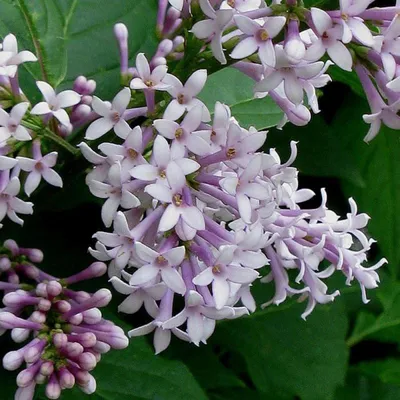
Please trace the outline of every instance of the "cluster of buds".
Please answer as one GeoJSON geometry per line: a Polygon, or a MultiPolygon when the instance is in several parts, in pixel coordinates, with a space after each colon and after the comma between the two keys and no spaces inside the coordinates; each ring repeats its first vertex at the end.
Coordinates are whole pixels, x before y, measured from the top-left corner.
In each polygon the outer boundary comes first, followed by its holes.
{"type": "MultiPolygon", "coordinates": [[[[307,124],[311,117],[308,105],[314,113],[319,112],[316,90],[326,85],[331,79],[325,72],[332,63],[345,71],[355,70],[362,84],[372,111],[363,116],[365,122],[371,125],[365,140],[370,141],[377,135],[382,124],[394,129],[400,129],[399,104],[400,95],[399,40],[400,31],[399,6],[380,8],[368,8],[374,0],[340,0],[339,10],[325,11],[315,7],[306,8],[301,0],[272,1],[268,6],[264,0],[171,0],[159,2],[159,30],[166,37],[181,34],[184,20],[190,18],[194,23],[190,30],[195,36],[208,44],[215,58],[222,64],[230,64],[255,80],[254,92],[256,97],[270,96],[283,111],[285,115],[279,126],[281,127],[288,121],[300,126],[307,124]],[[325,63],[325,53],[329,59],[325,63]],[[307,102],[303,99],[306,94],[307,102]]],[[[206,45],[198,55],[198,62],[208,59],[209,50],[206,45]]]]}
{"type": "Polygon", "coordinates": [[[324,280],[338,270],[345,276],[349,285],[355,278],[361,286],[363,300],[367,303],[366,290],[377,287],[379,280],[376,271],[386,260],[368,268],[362,265],[372,242],[363,232],[368,220],[367,214],[358,214],[355,202],[350,198],[351,211],[344,220],[326,208],[326,194],[322,191],[322,205],[314,210],[300,205],[315,196],[311,190],[298,188],[298,171],[291,166],[296,157],[296,142],[291,143],[292,154],[288,162],[282,162],[274,149],[267,154],[259,151],[266,139],[266,132],[258,132],[255,128],[243,129],[232,116],[228,106],[216,102],[212,120],[210,110],[196,97],[206,83],[206,70],[195,71],[184,84],[175,76],[168,73],[165,63],[148,62],[143,54],[138,54],[130,86],[136,91],[143,90],[150,113],[147,120],[132,127],[128,124],[125,110],[131,99],[130,88],[123,88],[110,104],[94,98],[92,105],[99,116],[87,129],[86,138],[100,138],[113,128],[112,142],[101,142],[98,154],[85,143],[80,144],[81,153],[95,166],[88,174],[86,180],[92,195],[106,200],[102,208],[102,219],[107,228],[113,226],[113,232],[96,232],[96,246],[89,251],[98,261],[109,262],[109,277],[115,289],[128,296],[119,307],[119,311],[133,315],[143,306],[151,318],[150,323],[129,331],[129,336],[139,336],[155,331],[154,343],[157,354],[169,345],[172,333],[181,339],[198,345],[208,339],[215,329],[215,320],[235,318],[254,311],[256,307],[250,288],[257,279],[275,284],[275,296],[263,306],[282,303],[288,296],[299,294],[301,300],[309,300],[302,317],[306,318],[318,303],[332,302],[340,291],[329,292],[324,280]],[[181,297],[185,307],[174,316],[174,304],[181,297]],[[157,92],[162,92],[164,105],[156,104],[157,92]],[[297,274],[292,283],[292,269],[297,274]]]}
{"type": "Polygon", "coordinates": [[[109,289],[101,289],[93,294],[83,291],[76,291],[69,288],[73,284],[81,281],[98,277],[104,274],[107,268],[104,263],[96,262],[81,272],[67,278],[58,279],[37,268],[32,262],[42,261],[43,255],[39,250],[19,248],[14,241],[9,240],[4,243],[4,253],[1,257],[2,268],[6,273],[13,271],[8,276],[8,282],[0,282],[0,290],[4,291],[3,302],[5,306],[0,312],[0,326],[3,333],[10,329],[12,339],[17,343],[28,342],[18,350],[8,352],[3,359],[4,368],[11,371],[18,369],[25,363],[25,368],[17,375],[17,386],[16,399],[33,400],[36,385],[46,384],[46,396],[50,399],[58,399],[63,389],[70,389],[76,384],[84,392],[90,394],[96,390],[96,381],[90,373],[101,359],[101,355],[112,349],[122,349],[128,345],[128,340],[121,328],[104,319],[99,308],[106,306],[112,298],[109,289]],[[2,267],[10,263],[10,268],[2,267]]]}
{"type": "Polygon", "coordinates": [[[26,195],[30,196],[39,186],[42,179],[52,186],[62,187],[63,183],[61,177],[53,168],[57,164],[58,152],[50,151],[51,143],[64,148],[76,154],[76,149],[64,140],[72,131],[92,120],[91,108],[87,105],[92,99],[91,95],[97,86],[93,80],[88,80],[82,76],[78,77],[74,83],[74,90],[66,90],[57,94],[53,88],[46,82],[38,81],[36,83],[45,100],[32,107],[19,85],[18,74],[18,66],[25,62],[33,62],[37,61],[34,54],[28,51],[18,52],[17,40],[13,34],[7,34],[2,44],[0,54],[0,201],[0,222],[7,216],[10,220],[21,225],[23,221],[17,214],[33,214],[33,203],[21,200],[18,196],[21,190],[21,181],[26,195]],[[47,154],[43,155],[41,150],[46,150],[47,154]]]}

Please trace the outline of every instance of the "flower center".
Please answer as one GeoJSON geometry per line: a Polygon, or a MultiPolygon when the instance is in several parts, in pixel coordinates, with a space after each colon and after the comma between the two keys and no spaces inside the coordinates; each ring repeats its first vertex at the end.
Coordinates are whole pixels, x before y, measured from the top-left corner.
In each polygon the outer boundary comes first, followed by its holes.
{"type": "Polygon", "coordinates": [[[155,86],[154,85],[154,82],[151,80],[147,80],[144,82],[146,86],[151,87],[155,86]]]}
{"type": "Polygon", "coordinates": [[[184,104],[185,100],[185,96],[183,94],[179,94],[177,97],[177,100],[179,104],[184,104]]]}
{"type": "Polygon", "coordinates": [[[258,36],[261,41],[266,41],[270,38],[268,32],[264,29],[260,29],[258,32],[258,36]]]}
{"type": "Polygon", "coordinates": [[[157,264],[161,266],[164,266],[169,263],[168,262],[164,256],[160,255],[158,256],[157,256],[156,260],[157,264]]]}
{"type": "Polygon", "coordinates": [[[349,17],[347,14],[343,13],[342,12],[341,17],[344,21],[348,21],[349,17]]]}
{"type": "Polygon", "coordinates": [[[235,6],[235,0],[227,0],[227,4],[231,7],[234,8],[235,6]]]}
{"type": "Polygon", "coordinates": [[[159,176],[164,179],[166,178],[166,174],[165,170],[161,170],[160,172],[159,170],[159,176]]]}
{"type": "Polygon", "coordinates": [[[212,272],[216,274],[217,274],[221,272],[221,266],[219,265],[215,265],[214,267],[213,265],[212,272]]]}
{"type": "Polygon", "coordinates": [[[175,194],[173,197],[173,203],[178,207],[182,205],[182,203],[183,203],[181,194],[175,194]]]}
{"type": "Polygon", "coordinates": [[[175,138],[178,139],[182,137],[180,136],[182,136],[184,132],[182,128],[178,128],[175,132],[175,138]]]}
{"type": "Polygon", "coordinates": [[[8,126],[9,131],[11,132],[15,132],[18,126],[17,124],[12,122],[12,124],[11,122],[8,126]]]}
{"type": "Polygon", "coordinates": [[[120,116],[119,112],[115,111],[110,115],[112,116],[110,116],[112,121],[116,123],[120,120],[120,116]]]}
{"type": "Polygon", "coordinates": [[[41,171],[44,169],[44,166],[42,162],[40,161],[36,163],[35,168],[36,170],[41,171]]]}
{"type": "Polygon", "coordinates": [[[127,152],[127,153],[129,157],[129,158],[134,159],[138,156],[138,153],[134,150],[135,149],[129,148],[127,152]]]}
{"type": "Polygon", "coordinates": [[[230,159],[234,158],[236,155],[236,149],[234,148],[229,148],[226,153],[227,157],[230,159]]]}
{"type": "Polygon", "coordinates": [[[327,32],[324,32],[322,36],[323,39],[328,39],[328,37],[329,37],[327,32]]]}

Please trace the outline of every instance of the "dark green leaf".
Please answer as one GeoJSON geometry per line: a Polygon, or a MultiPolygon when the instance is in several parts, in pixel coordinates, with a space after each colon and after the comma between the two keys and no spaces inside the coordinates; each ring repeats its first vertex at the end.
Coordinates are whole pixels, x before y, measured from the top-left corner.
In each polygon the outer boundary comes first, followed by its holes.
{"type": "MultiPolygon", "coordinates": [[[[118,89],[119,81],[119,65],[118,50],[113,33],[113,25],[117,22],[124,22],[129,30],[129,52],[132,64],[136,54],[140,51],[152,54],[157,42],[155,36],[155,26],[157,6],[157,0],[137,0],[133,2],[98,0],[87,0],[83,1],[73,0],[1,0],[0,5],[0,12],[2,16],[0,24],[0,33],[3,37],[10,32],[14,33],[19,41],[20,48],[29,49],[38,55],[39,63],[24,63],[25,67],[36,80],[47,80],[53,85],[58,85],[64,82],[63,86],[70,85],[78,75],[84,75],[97,80],[97,92],[99,96],[112,97],[118,89]]],[[[23,76],[24,85],[27,77],[23,76]]]]}
{"type": "Polygon", "coordinates": [[[232,115],[238,120],[240,124],[247,128],[254,125],[258,129],[262,129],[277,125],[281,119],[283,114],[279,107],[269,98],[259,99],[254,99],[253,94],[254,81],[237,70],[232,68],[226,68],[213,74],[209,77],[206,85],[199,98],[204,101],[207,106],[212,112],[216,101],[223,103],[231,107],[232,115]]]}
{"type": "Polygon", "coordinates": [[[213,342],[218,342],[221,346],[240,353],[246,361],[248,372],[256,388],[262,392],[269,393],[274,393],[278,396],[297,396],[305,400],[325,400],[332,399],[335,388],[344,381],[347,352],[345,337],[347,326],[346,318],[339,303],[326,307],[320,307],[305,322],[300,318],[301,306],[295,306],[280,312],[280,308],[271,308],[241,319],[220,323],[213,342]]]}

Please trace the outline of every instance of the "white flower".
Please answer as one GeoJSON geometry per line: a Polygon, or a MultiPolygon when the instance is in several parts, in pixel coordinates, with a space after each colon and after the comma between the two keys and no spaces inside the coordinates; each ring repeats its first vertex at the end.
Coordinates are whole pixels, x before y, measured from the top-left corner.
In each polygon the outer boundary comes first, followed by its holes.
{"type": "Polygon", "coordinates": [[[37,81],[36,83],[43,96],[46,101],[36,104],[31,111],[31,114],[42,115],[46,115],[50,114],[56,118],[62,125],[66,126],[70,126],[70,120],[68,115],[64,108],[70,107],[79,103],[81,98],[79,94],[72,90],[63,91],[57,94],[54,90],[48,83],[41,81],[37,81]]]}
{"type": "Polygon", "coordinates": [[[175,121],[183,115],[185,111],[189,111],[196,106],[201,106],[203,111],[202,118],[204,122],[210,121],[210,115],[208,110],[204,103],[198,99],[196,97],[204,87],[207,79],[207,70],[202,69],[194,72],[188,79],[184,86],[180,80],[171,74],[167,74],[164,80],[170,87],[166,90],[173,98],[168,105],[164,113],[163,118],[175,121]]]}
{"type": "Polygon", "coordinates": [[[119,207],[120,206],[126,209],[137,208],[140,204],[139,199],[129,191],[128,184],[122,181],[121,163],[117,162],[110,169],[108,175],[109,184],[93,180],[88,183],[89,189],[94,196],[107,199],[103,205],[101,213],[103,221],[106,227],[110,227],[119,207]]]}
{"type": "Polygon", "coordinates": [[[17,213],[26,214],[33,214],[33,204],[29,202],[25,202],[20,199],[16,197],[20,191],[20,182],[18,177],[9,178],[9,170],[0,173],[0,221],[2,221],[6,215],[14,222],[20,225],[23,225],[23,220],[17,216],[17,213]]]}
{"type": "Polygon", "coordinates": [[[160,65],[156,67],[151,71],[148,61],[143,53],[139,53],[136,58],[136,67],[139,77],[132,79],[130,85],[131,89],[138,90],[156,90],[163,91],[167,90],[170,86],[162,81],[167,73],[167,65],[160,65]]]}
{"type": "Polygon", "coordinates": [[[201,272],[193,279],[193,284],[201,286],[206,286],[212,283],[212,290],[217,310],[222,309],[227,303],[230,296],[230,289],[229,282],[232,282],[242,284],[248,284],[254,281],[259,276],[258,272],[253,269],[236,266],[231,264],[234,259],[234,253],[236,246],[223,246],[221,249],[219,254],[215,261],[213,266],[207,268],[201,272]]]}
{"type": "Polygon", "coordinates": [[[51,168],[56,165],[57,157],[57,152],[52,152],[42,157],[35,159],[31,159],[24,157],[17,157],[18,162],[20,167],[23,171],[29,172],[25,182],[24,189],[26,194],[30,196],[32,192],[36,190],[39,185],[42,178],[51,185],[62,188],[63,184],[62,179],[58,173],[51,168]]]}
{"type": "Polygon", "coordinates": [[[129,88],[125,87],[116,95],[111,104],[103,101],[97,97],[93,95],[92,106],[94,111],[101,117],[90,124],[86,131],[85,138],[91,140],[98,139],[113,128],[116,134],[120,137],[124,139],[131,130],[128,124],[124,119],[123,115],[127,108],[131,97],[131,92],[129,88]]]}
{"type": "Polygon", "coordinates": [[[324,11],[317,8],[311,8],[311,16],[317,32],[320,38],[317,40],[307,49],[305,58],[311,61],[315,61],[320,59],[326,51],[334,63],[344,70],[351,71],[353,62],[352,57],[348,49],[341,41],[343,34],[343,27],[334,24],[330,16],[324,11]]]}
{"type": "Polygon", "coordinates": [[[2,46],[0,73],[2,75],[6,75],[10,77],[14,77],[17,71],[18,65],[19,65],[25,62],[33,62],[38,61],[36,57],[32,52],[28,51],[24,51],[18,52],[18,46],[16,38],[13,34],[9,34],[4,38],[2,46]],[[5,58],[3,61],[3,56],[5,58]]]}
{"type": "Polygon", "coordinates": [[[137,256],[146,263],[134,273],[130,279],[129,284],[135,286],[143,285],[155,279],[159,274],[162,280],[170,289],[179,294],[184,295],[186,291],[186,286],[181,276],[175,267],[178,267],[182,262],[185,256],[185,250],[184,246],[176,247],[160,253],[155,251],[141,243],[137,242],[135,245],[137,256]]]}
{"type": "Polygon", "coordinates": [[[222,33],[225,28],[232,19],[233,11],[228,9],[215,11],[208,0],[200,0],[200,6],[205,15],[210,18],[196,23],[192,28],[192,31],[197,38],[202,39],[207,39],[211,37],[211,48],[215,58],[223,64],[226,64],[226,59],[222,47],[222,33]]]}
{"type": "Polygon", "coordinates": [[[275,56],[274,45],[272,41],[280,32],[286,23],[286,18],[282,16],[272,17],[267,18],[262,26],[254,20],[242,15],[237,15],[234,18],[238,27],[247,37],[240,42],[235,48],[231,54],[231,57],[235,59],[241,59],[249,56],[257,51],[261,61],[264,64],[273,67],[275,66],[275,56]]]}
{"type": "Polygon", "coordinates": [[[27,141],[32,140],[28,130],[20,124],[21,121],[27,110],[30,104],[26,102],[21,102],[23,103],[16,104],[11,110],[9,114],[7,112],[0,108],[0,148],[11,136],[20,141],[27,141]]]}

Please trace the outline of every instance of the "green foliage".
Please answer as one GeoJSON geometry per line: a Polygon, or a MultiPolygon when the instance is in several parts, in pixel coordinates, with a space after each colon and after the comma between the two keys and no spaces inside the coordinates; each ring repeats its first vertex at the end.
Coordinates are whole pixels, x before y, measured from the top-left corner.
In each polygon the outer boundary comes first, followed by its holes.
{"type": "Polygon", "coordinates": [[[254,81],[237,70],[232,68],[226,68],[215,73],[210,76],[205,87],[199,97],[207,106],[211,110],[213,110],[215,102],[218,101],[231,107],[232,114],[239,122],[243,126],[247,128],[253,126],[260,130],[277,125],[283,116],[282,112],[269,97],[262,99],[254,99],[253,92],[254,81]]]}

